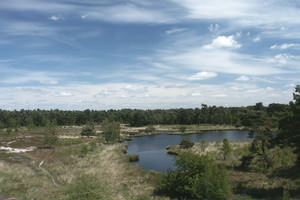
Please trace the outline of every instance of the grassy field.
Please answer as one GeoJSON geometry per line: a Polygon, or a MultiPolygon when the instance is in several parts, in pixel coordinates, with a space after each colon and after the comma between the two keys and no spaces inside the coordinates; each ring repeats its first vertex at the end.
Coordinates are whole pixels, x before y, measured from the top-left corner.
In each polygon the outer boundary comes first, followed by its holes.
{"type": "MultiPolygon", "coordinates": [[[[53,148],[43,148],[43,143],[42,130],[39,131],[33,131],[31,135],[30,131],[14,133],[14,136],[1,135],[1,146],[13,141],[10,145],[16,148],[25,148],[31,146],[37,146],[36,150],[24,153],[8,153],[0,150],[0,198],[14,197],[18,199],[76,199],[73,195],[80,195],[79,192],[83,193],[98,194],[97,198],[102,199],[110,199],[114,200],[123,199],[167,199],[162,197],[153,196],[154,187],[161,180],[161,174],[151,171],[147,171],[137,166],[130,163],[128,157],[124,152],[126,152],[125,146],[121,144],[109,145],[100,145],[96,142],[96,138],[76,138],[60,139],[53,148]],[[79,185],[85,180],[88,186],[84,192],[77,188],[86,188],[79,185]]],[[[63,132],[67,128],[59,129],[59,133],[63,132]]]]}

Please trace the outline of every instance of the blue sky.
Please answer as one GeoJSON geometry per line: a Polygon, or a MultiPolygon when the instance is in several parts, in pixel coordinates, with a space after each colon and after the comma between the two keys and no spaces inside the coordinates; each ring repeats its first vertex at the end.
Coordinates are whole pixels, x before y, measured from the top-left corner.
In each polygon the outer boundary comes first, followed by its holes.
{"type": "Polygon", "coordinates": [[[136,108],[151,109],[160,108],[199,107],[203,104],[229,106],[253,105],[257,102],[263,102],[266,106],[270,103],[288,103],[292,98],[292,93],[300,80],[300,0],[229,0],[225,2],[221,0],[164,0],[158,1],[142,0],[0,0],[0,109],[7,109],[76,109],[105,109],[136,108]]]}

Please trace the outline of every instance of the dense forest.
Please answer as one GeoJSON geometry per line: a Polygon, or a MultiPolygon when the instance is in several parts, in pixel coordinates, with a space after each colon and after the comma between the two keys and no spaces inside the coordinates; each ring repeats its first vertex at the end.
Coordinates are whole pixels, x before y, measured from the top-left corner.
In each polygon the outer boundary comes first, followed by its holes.
{"type": "Polygon", "coordinates": [[[208,106],[202,103],[201,108],[189,109],[172,109],[164,110],[160,109],[154,110],[146,110],[128,109],[116,110],[98,111],[94,110],[74,111],[50,110],[26,110],[14,111],[0,110],[0,128],[35,127],[47,126],[47,123],[55,121],[56,124],[60,126],[65,125],[83,125],[89,122],[98,124],[102,122],[106,119],[128,124],[132,126],[141,126],[155,124],[225,124],[237,126],[245,126],[252,127],[261,125],[265,121],[272,121],[272,127],[277,127],[279,122],[283,116],[286,116],[290,108],[289,105],[275,103],[265,106],[261,103],[257,103],[253,106],[241,107],[224,107],[208,106]]]}

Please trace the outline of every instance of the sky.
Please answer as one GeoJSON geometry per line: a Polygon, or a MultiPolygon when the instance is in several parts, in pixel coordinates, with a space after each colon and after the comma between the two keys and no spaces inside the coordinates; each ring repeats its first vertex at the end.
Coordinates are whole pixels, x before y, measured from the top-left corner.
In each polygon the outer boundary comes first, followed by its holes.
{"type": "Polygon", "coordinates": [[[201,107],[201,104],[224,106],[246,106],[261,102],[265,105],[272,103],[289,103],[296,85],[300,84],[300,0],[162,0],[158,1],[148,0],[0,0],[0,109],[12,110],[17,109],[53,109],[74,110],[95,109],[99,110],[128,108],[149,109],[190,108],[201,107]]]}

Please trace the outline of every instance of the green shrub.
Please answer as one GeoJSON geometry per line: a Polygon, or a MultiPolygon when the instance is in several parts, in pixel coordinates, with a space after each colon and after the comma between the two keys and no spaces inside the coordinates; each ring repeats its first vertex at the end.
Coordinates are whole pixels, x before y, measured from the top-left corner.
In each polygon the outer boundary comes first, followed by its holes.
{"type": "Polygon", "coordinates": [[[69,184],[66,188],[66,190],[67,200],[106,200],[107,198],[105,194],[106,194],[106,190],[103,184],[101,184],[99,180],[95,177],[91,175],[84,174],[80,174],[82,175],[77,176],[70,186],[69,184]]]}
{"type": "Polygon", "coordinates": [[[217,165],[214,161],[207,156],[199,156],[194,154],[190,152],[184,152],[177,157],[176,163],[177,169],[173,170],[169,170],[155,191],[161,194],[167,195],[173,198],[186,199],[208,199],[221,200],[228,199],[231,195],[231,189],[229,180],[225,169],[222,165],[217,165]]]}
{"type": "Polygon", "coordinates": [[[223,141],[223,146],[222,151],[223,149],[223,154],[224,160],[226,160],[230,157],[232,150],[232,148],[228,139],[226,137],[223,141]]]}
{"type": "Polygon", "coordinates": [[[187,149],[193,147],[194,143],[190,138],[186,137],[184,137],[180,143],[180,147],[184,149],[187,149]]]}
{"type": "Polygon", "coordinates": [[[139,155],[135,154],[131,155],[127,155],[129,162],[135,162],[139,160],[139,155]]]}
{"type": "Polygon", "coordinates": [[[94,136],[96,133],[93,126],[89,125],[88,125],[84,127],[83,128],[80,134],[82,136],[88,136],[86,137],[94,136]]]}

